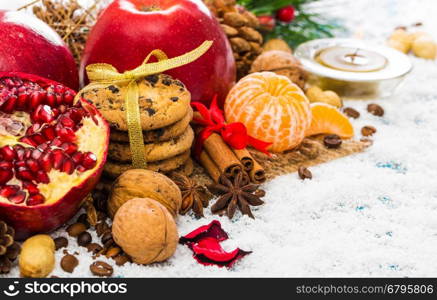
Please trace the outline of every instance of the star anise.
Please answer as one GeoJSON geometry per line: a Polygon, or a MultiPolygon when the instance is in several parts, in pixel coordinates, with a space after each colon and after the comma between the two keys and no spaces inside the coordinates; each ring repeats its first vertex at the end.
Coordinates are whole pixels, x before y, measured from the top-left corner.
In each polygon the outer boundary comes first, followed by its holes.
{"type": "Polygon", "coordinates": [[[219,199],[216,202],[211,209],[212,213],[219,214],[225,212],[228,217],[232,219],[238,206],[242,213],[254,219],[254,217],[249,206],[258,206],[264,203],[260,198],[264,196],[263,190],[258,190],[259,185],[249,183],[243,174],[239,173],[232,181],[223,174],[219,179],[220,183],[216,183],[209,186],[209,189],[212,193],[220,195],[219,199]]]}
{"type": "Polygon", "coordinates": [[[191,208],[197,218],[203,217],[203,208],[207,207],[211,198],[211,196],[208,191],[205,187],[198,184],[193,180],[179,173],[172,173],[172,179],[180,189],[182,194],[182,203],[180,213],[182,215],[186,214],[191,208]]]}

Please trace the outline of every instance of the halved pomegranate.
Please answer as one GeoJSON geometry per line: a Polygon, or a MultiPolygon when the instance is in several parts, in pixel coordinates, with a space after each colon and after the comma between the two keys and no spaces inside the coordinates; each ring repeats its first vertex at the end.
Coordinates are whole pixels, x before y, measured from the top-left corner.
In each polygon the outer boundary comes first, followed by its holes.
{"type": "Polygon", "coordinates": [[[109,126],[94,106],[82,99],[74,103],[76,92],[56,82],[38,76],[15,72],[0,73],[0,218],[15,228],[17,238],[22,239],[34,233],[51,231],[68,221],[77,211],[83,199],[92,190],[99,179],[106,159],[109,140],[109,126]]]}

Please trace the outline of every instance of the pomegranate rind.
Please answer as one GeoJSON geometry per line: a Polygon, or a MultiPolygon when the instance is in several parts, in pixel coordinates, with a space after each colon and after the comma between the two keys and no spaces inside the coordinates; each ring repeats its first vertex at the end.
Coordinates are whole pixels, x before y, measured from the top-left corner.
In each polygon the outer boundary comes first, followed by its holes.
{"type": "MultiPolygon", "coordinates": [[[[103,149],[101,158],[100,158],[90,174],[80,180],[76,186],[72,186],[70,190],[56,201],[34,206],[24,206],[0,201],[0,218],[6,222],[16,230],[16,239],[20,240],[37,233],[47,233],[52,231],[64,224],[76,214],[80,207],[84,199],[92,190],[98,182],[101,176],[107,157],[107,153],[109,142],[109,136],[110,132],[109,125],[95,107],[83,99],[80,100],[84,106],[94,107],[95,116],[99,121],[99,125],[103,126],[105,134],[104,143],[101,145],[103,149]]],[[[52,84],[56,85],[60,83],[35,75],[18,72],[0,72],[0,78],[5,77],[16,77],[35,82],[43,86],[52,84]]],[[[76,94],[76,92],[66,87],[71,93],[76,94]]]]}

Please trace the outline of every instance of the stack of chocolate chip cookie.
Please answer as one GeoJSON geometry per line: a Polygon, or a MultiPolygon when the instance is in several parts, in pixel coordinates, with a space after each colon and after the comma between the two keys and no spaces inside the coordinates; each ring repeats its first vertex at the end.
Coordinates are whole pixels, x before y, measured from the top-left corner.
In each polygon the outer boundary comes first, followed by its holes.
{"type": "MultiPolygon", "coordinates": [[[[143,131],[144,143],[148,165],[148,169],[158,172],[167,173],[174,171],[190,174],[193,169],[193,163],[190,157],[190,151],[194,138],[194,134],[190,124],[193,116],[193,112],[190,106],[190,93],[181,82],[167,75],[161,74],[148,76],[138,81],[139,95],[140,120],[143,131]]],[[[114,179],[127,170],[132,168],[131,155],[126,117],[125,100],[126,86],[110,85],[104,88],[96,89],[85,92],[82,96],[96,106],[109,123],[111,128],[110,142],[107,162],[104,168],[104,174],[106,178],[114,179]]]]}

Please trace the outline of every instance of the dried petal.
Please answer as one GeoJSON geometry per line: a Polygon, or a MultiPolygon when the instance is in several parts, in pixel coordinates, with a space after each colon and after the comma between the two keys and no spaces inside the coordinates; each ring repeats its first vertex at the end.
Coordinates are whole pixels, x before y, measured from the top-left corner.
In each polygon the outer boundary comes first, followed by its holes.
{"type": "Polygon", "coordinates": [[[207,237],[211,237],[216,239],[219,241],[223,241],[229,238],[226,232],[222,229],[221,224],[219,221],[215,220],[210,223],[210,224],[202,226],[188,234],[180,238],[179,243],[184,244],[194,243],[202,239],[207,237]]]}

